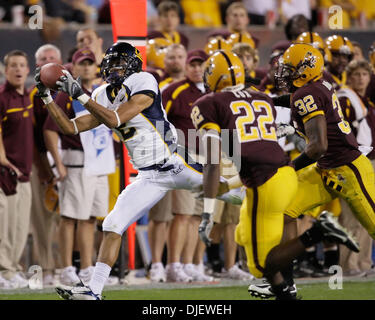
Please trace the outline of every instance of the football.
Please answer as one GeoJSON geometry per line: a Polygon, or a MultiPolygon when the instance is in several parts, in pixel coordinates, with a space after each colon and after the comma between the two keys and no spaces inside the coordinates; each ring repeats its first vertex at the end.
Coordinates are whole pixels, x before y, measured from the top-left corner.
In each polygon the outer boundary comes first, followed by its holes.
{"type": "Polygon", "coordinates": [[[40,79],[43,84],[47,87],[53,90],[57,90],[57,88],[56,81],[57,81],[65,74],[61,71],[67,69],[63,67],[63,66],[56,63],[49,63],[42,66],[40,72],[40,79]]]}

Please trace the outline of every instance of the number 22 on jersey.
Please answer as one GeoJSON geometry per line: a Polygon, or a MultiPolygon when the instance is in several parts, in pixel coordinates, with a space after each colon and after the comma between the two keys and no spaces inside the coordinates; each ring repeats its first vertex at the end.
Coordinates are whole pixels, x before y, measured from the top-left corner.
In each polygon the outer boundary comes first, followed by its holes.
{"type": "Polygon", "coordinates": [[[267,101],[261,100],[254,100],[250,103],[244,100],[240,100],[238,101],[234,101],[230,104],[230,108],[233,114],[236,115],[241,114],[241,110],[245,110],[245,115],[237,117],[235,124],[239,134],[238,133],[239,142],[242,143],[261,140],[277,141],[277,137],[275,128],[272,124],[274,123],[274,119],[271,105],[267,101]],[[256,115],[256,113],[262,112],[262,110],[266,110],[266,114],[256,115]],[[267,130],[267,125],[271,125],[268,129],[267,130]]]}

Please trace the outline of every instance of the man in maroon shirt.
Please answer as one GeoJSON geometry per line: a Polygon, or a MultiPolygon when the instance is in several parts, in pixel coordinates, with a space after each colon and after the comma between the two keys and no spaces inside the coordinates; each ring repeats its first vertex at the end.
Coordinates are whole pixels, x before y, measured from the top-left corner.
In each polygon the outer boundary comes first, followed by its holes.
{"type": "MultiPolygon", "coordinates": [[[[107,175],[89,175],[83,170],[84,164],[84,149],[82,145],[80,135],[67,135],[59,134],[59,128],[49,115],[44,126],[44,135],[47,148],[54,159],[61,183],[59,189],[60,216],[61,214],[59,246],[63,269],[60,278],[60,282],[67,285],[73,285],[80,282],[75,269],[72,265],[72,255],[75,236],[75,225],[77,225],[76,239],[78,248],[80,252],[80,268],[79,276],[86,284],[90,279],[93,271],[92,258],[94,242],[95,218],[106,216],[108,209],[108,180],[107,175]],[[58,139],[60,135],[62,152],[61,157],[58,148],[58,139]]],[[[72,60],[74,74],[81,78],[82,87],[89,96],[95,88],[93,84],[96,79],[96,67],[94,53],[86,48],[82,48],[75,53],[72,60]]],[[[77,101],[73,101],[67,94],[62,92],[57,95],[55,101],[64,111],[70,119],[76,117],[76,112],[81,107],[77,101]]]]}
{"type": "Polygon", "coordinates": [[[29,230],[30,212],[32,195],[31,194],[30,177],[33,155],[33,126],[32,122],[33,110],[29,97],[29,93],[24,86],[29,70],[27,55],[22,51],[16,50],[8,53],[4,59],[6,83],[0,87],[0,164],[11,169],[16,172],[18,179],[16,194],[7,196],[1,188],[0,191],[0,272],[0,287],[11,288],[28,287],[28,282],[18,272],[20,259],[25,246],[29,230]]]}
{"type": "Polygon", "coordinates": [[[177,30],[180,22],[179,13],[180,8],[178,4],[174,2],[170,1],[164,1],[159,4],[158,8],[158,12],[160,24],[160,30],[154,30],[148,33],[147,38],[150,39],[162,37],[167,39],[171,41],[172,43],[181,44],[187,49],[189,44],[189,39],[182,33],[177,30]]]}
{"type": "Polygon", "coordinates": [[[163,93],[163,90],[167,88],[170,84],[178,81],[184,79],[184,70],[186,61],[187,53],[186,49],[180,44],[173,44],[166,48],[166,53],[164,59],[164,73],[161,77],[159,83],[159,88],[163,93]]]}

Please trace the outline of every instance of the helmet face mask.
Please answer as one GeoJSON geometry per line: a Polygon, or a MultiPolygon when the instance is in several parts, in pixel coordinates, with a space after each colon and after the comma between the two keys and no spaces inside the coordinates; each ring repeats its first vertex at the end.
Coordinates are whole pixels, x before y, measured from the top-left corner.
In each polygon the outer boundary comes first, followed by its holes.
{"type": "Polygon", "coordinates": [[[277,90],[281,90],[285,89],[289,91],[290,90],[291,90],[293,86],[293,82],[300,77],[300,75],[298,71],[292,66],[285,64],[284,63],[282,57],[280,57],[278,64],[277,72],[275,74],[275,85],[277,89],[277,90]]]}

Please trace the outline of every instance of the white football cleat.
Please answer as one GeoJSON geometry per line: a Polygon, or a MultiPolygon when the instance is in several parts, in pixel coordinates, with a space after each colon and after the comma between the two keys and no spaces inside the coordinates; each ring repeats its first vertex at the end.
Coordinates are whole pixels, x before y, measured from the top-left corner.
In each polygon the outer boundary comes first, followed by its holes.
{"type": "Polygon", "coordinates": [[[102,300],[102,299],[101,295],[97,294],[95,294],[88,286],[84,286],[82,282],[81,284],[70,288],[62,286],[56,287],[55,289],[59,296],[65,300],[102,300]]]}
{"type": "MultiPolygon", "coordinates": [[[[248,288],[248,292],[249,292],[251,296],[263,299],[268,299],[275,296],[274,292],[273,292],[270,284],[266,281],[265,280],[263,284],[251,284],[248,288]]],[[[295,296],[297,295],[297,288],[295,284],[291,287],[289,285],[289,290],[292,295],[295,296]]]]}

